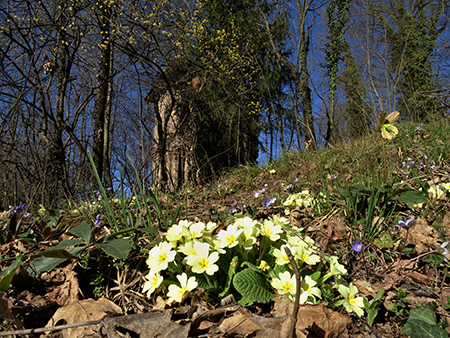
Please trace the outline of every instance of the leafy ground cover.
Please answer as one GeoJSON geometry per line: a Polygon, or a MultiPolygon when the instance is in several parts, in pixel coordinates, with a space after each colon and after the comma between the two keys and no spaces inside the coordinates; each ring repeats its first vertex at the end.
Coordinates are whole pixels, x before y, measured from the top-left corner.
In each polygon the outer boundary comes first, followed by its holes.
{"type": "Polygon", "coordinates": [[[448,209],[450,199],[450,124],[448,119],[429,124],[394,123],[396,116],[390,115],[380,120],[378,131],[359,140],[310,153],[290,153],[264,166],[242,166],[224,174],[220,179],[207,185],[187,187],[179,193],[157,193],[146,191],[138,184],[131,198],[126,198],[122,184],[114,196],[100,187],[85,201],[57,210],[46,210],[43,206],[37,213],[29,212],[26,205],[11,207],[1,218],[0,252],[1,332],[10,335],[12,331],[83,322],[80,326],[52,333],[66,337],[96,336],[155,336],[162,327],[165,335],[173,337],[202,336],[290,336],[293,321],[297,337],[447,337],[449,330],[450,287],[447,267],[450,220],[448,209]],[[102,319],[105,314],[125,315],[102,319]],[[87,325],[86,321],[94,321],[97,326],[87,325]]]}

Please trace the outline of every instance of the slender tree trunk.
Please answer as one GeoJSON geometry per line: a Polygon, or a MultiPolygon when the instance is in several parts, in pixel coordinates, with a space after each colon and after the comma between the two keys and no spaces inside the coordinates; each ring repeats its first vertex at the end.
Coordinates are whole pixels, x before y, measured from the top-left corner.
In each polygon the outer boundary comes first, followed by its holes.
{"type": "MultiPolygon", "coordinates": [[[[111,92],[112,80],[110,75],[112,59],[111,50],[112,46],[110,40],[111,36],[110,31],[110,23],[112,16],[112,5],[104,3],[99,7],[98,24],[101,31],[101,57],[99,66],[98,81],[97,89],[93,111],[94,127],[93,148],[93,160],[97,170],[100,179],[103,183],[103,178],[108,175],[111,182],[110,174],[105,175],[105,172],[108,171],[105,165],[108,155],[109,141],[108,131],[109,126],[111,107],[110,109],[111,101],[110,96],[111,92]]],[[[95,183],[95,178],[92,182],[95,183]]]]}

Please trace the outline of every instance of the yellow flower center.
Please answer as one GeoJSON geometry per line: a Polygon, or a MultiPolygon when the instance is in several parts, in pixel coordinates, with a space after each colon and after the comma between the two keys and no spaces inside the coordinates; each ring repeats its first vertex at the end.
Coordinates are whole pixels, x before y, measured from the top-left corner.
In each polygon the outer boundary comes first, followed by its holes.
{"type": "Polygon", "coordinates": [[[199,262],[199,266],[204,269],[208,267],[209,265],[209,261],[204,258],[200,261],[199,262]]]}
{"type": "Polygon", "coordinates": [[[228,242],[230,243],[234,243],[236,241],[236,237],[233,235],[229,235],[231,236],[227,238],[228,242]]]}
{"type": "Polygon", "coordinates": [[[348,301],[351,306],[354,306],[356,303],[357,302],[353,299],[353,295],[349,295],[348,297],[348,301]]]}
{"type": "Polygon", "coordinates": [[[301,287],[303,290],[308,292],[309,288],[309,284],[305,283],[307,284],[302,284],[301,287]]]}
{"type": "Polygon", "coordinates": [[[282,288],[287,292],[291,292],[293,289],[293,284],[290,284],[290,283],[286,281],[284,285],[282,285],[282,288]]]}
{"type": "Polygon", "coordinates": [[[162,263],[166,261],[167,259],[167,253],[162,253],[164,254],[160,254],[159,257],[158,262],[162,263]]]}

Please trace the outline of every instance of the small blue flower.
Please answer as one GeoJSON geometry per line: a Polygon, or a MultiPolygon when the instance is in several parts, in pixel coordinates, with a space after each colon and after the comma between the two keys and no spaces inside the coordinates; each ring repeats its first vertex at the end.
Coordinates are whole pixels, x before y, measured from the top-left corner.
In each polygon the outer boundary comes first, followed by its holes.
{"type": "Polygon", "coordinates": [[[301,165],[303,164],[298,164],[299,167],[303,166],[301,165]]]}
{"type": "Polygon", "coordinates": [[[268,207],[276,201],[276,198],[272,196],[271,196],[266,200],[264,202],[264,207],[268,207]]]}
{"type": "Polygon", "coordinates": [[[364,152],[367,154],[369,154],[369,151],[367,150],[364,152]]]}
{"type": "Polygon", "coordinates": [[[448,248],[449,242],[447,241],[448,242],[444,242],[440,247],[445,250],[441,253],[444,257],[445,262],[447,262],[448,264],[449,260],[444,256],[449,254],[449,252],[448,248]]]}
{"type": "Polygon", "coordinates": [[[423,129],[421,127],[417,126],[416,129],[417,132],[419,132],[423,129]]]}
{"type": "Polygon", "coordinates": [[[98,191],[97,189],[95,192],[96,195],[99,195],[100,193],[99,189],[98,191]]]}
{"type": "Polygon", "coordinates": [[[260,195],[264,193],[265,193],[266,189],[264,188],[260,190],[254,192],[255,198],[258,198],[259,196],[260,195]]]}
{"type": "Polygon", "coordinates": [[[335,175],[334,174],[333,179],[336,179],[338,177],[335,175]]]}
{"type": "Polygon", "coordinates": [[[403,167],[407,166],[406,165],[406,162],[402,162],[403,167]]]}
{"type": "Polygon", "coordinates": [[[435,167],[435,165],[433,164],[432,165],[431,163],[430,168],[432,171],[435,167]]]}
{"type": "Polygon", "coordinates": [[[230,208],[230,210],[232,214],[237,213],[236,204],[237,206],[237,201],[236,199],[230,208]]]}
{"type": "Polygon", "coordinates": [[[294,179],[294,182],[298,182],[298,178],[296,176],[294,179]]]}
{"type": "Polygon", "coordinates": [[[411,226],[414,219],[414,217],[412,217],[412,218],[408,220],[405,222],[401,220],[397,223],[399,224],[394,226],[396,227],[402,228],[406,227],[409,228],[411,226]]]}
{"type": "Polygon", "coordinates": [[[290,189],[291,185],[289,183],[286,187],[286,189],[290,189]]]}
{"type": "Polygon", "coordinates": [[[352,248],[354,251],[359,252],[363,249],[363,245],[361,241],[357,241],[353,243],[352,248]]]}

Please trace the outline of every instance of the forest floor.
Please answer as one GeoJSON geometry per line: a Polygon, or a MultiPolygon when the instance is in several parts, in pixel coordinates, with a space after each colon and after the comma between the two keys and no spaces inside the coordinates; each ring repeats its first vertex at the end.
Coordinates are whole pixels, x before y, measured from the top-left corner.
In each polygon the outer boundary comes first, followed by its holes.
{"type": "MultiPolygon", "coordinates": [[[[0,279],[0,336],[23,337],[45,336],[60,337],[288,337],[295,317],[295,337],[447,337],[450,332],[450,276],[448,272],[448,242],[450,238],[450,122],[445,120],[430,124],[414,124],[403,122],[398,125],[399,133],[393,140],[381,140],[380,134],[372,134],[351,143],[342,143],[331,148],[307,153],[298,152],[286,154],[279,159],[263,166],[243,166],[230,170],[210,184],[193,186],[177,193],[135,194],[136,198],[105,198],[104,192],[92,192],[86,203],[69,203],[60,210],[41,210],[29,213],[23,205],[2,214],[0,218],[0,279]],[[185,220],[195,224],[215,224],[209,234],[213,239],[245,218],[251,218],[261,228],[252,248],[218,264],[220,271],[202,281],[181,258],[176,264],[191,276],[197,276],[198,287],[184,292],[181,301],[168,301],[169,286],[182,283],[177,276],[177,267],[169,266],[164,273],[164,281],[150,293],[143,292],[143,284],[149,281],[149,254],[169,237],[167,230],[185,220]],[[267,283],[269,288],[259,291],[270,298],[241,289],[236,276],[252,269],[260,277],[267,271],[260,265],[262,256],[268,257],[295,235],[303,241],[314,240],[307,254],[320,257],[319,262],[308,264],[306,258],[296,260],[301,275],[295,275],[295,266],[280,268],[276,259],[266,259],[275,274],[260,282],[254,275],[246,287],[267,283]],[[308,275],[320,288],[320,295],[310,294],[300,303],[297,316],[293,316],[297,299],[294,291],[285,293],[271,282],[287,270],[304,281],[308,275]],[[265,245],[262,227],[267,223],[284,225],[282,237],[272,242],[268,251],[261,250],[265,245]],[[353,301],[363,296],[368,302],[359,316],[353,301]],[[355,285],[358,293],[347,298],[340,291],[340,282],[349,290],[355,285]],[[342,274],[332,270],[332,256],[337,258],[342,274]],[[354,306],[349,309],[343,299],[354,306]],[[387,152],[384,157],[382,142],[387,152]]],[[[231,255],[233,248],[227,247],[223,255],[231,255]]],[[[311,283],[300,290],[313,290],[311,283]]]]}

